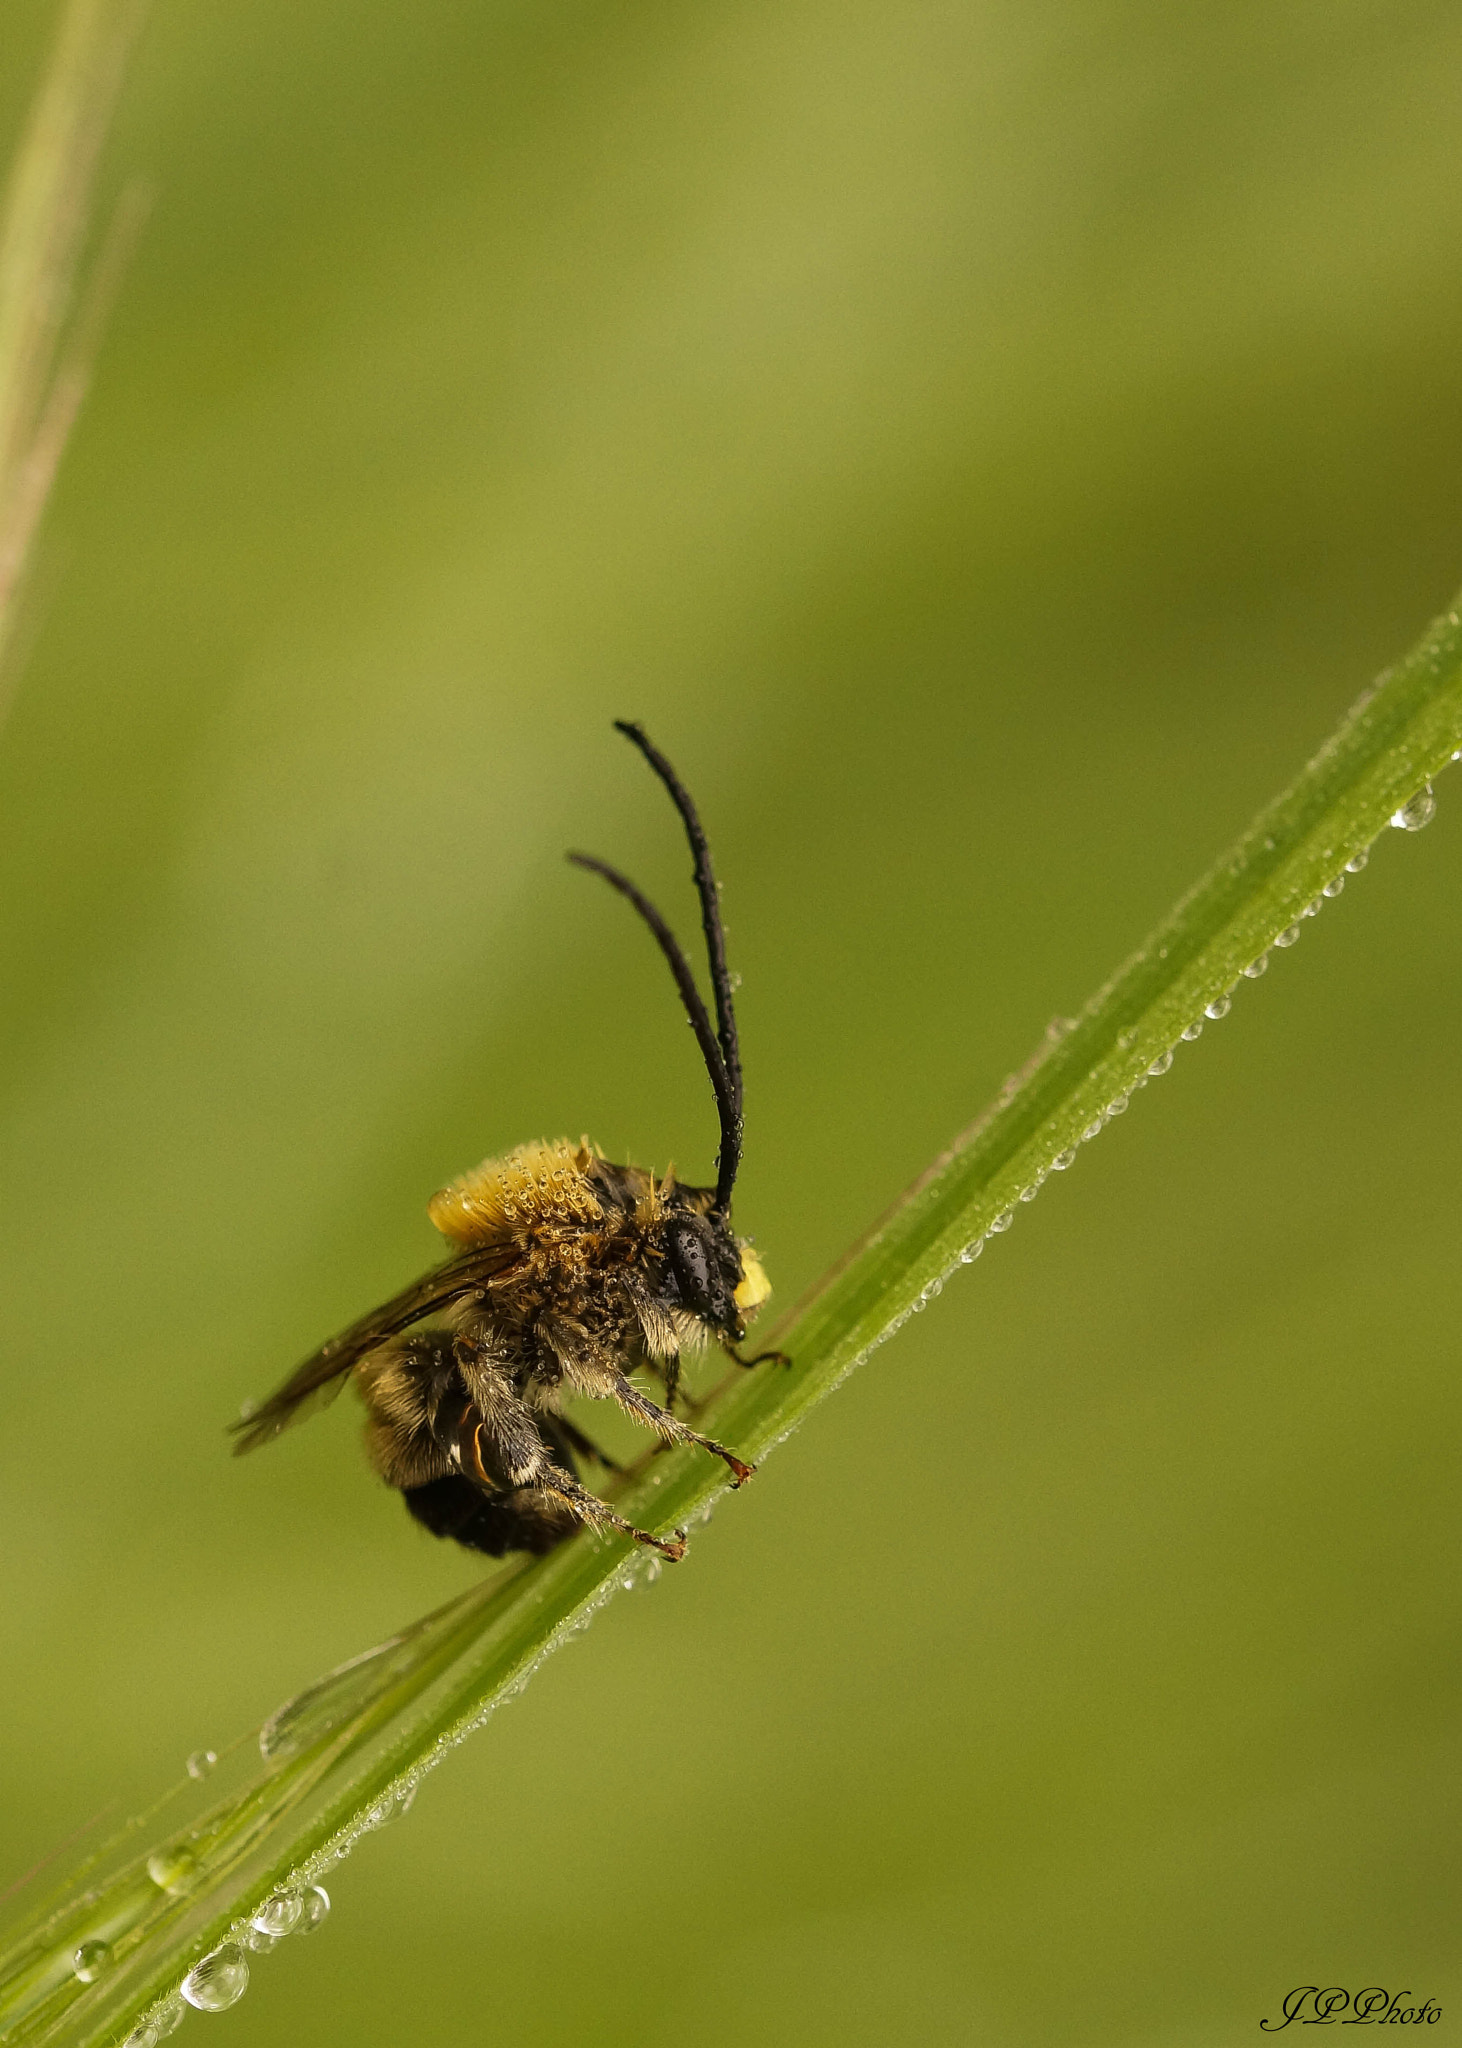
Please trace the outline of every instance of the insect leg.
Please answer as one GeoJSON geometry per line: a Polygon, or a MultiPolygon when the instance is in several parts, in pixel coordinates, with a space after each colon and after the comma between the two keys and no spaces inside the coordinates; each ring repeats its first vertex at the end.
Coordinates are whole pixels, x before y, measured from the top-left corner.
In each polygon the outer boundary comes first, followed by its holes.
{"type": "Polygon", "coordinates": [[[750,1369],[760,1364],[769,1362],[789,1366],[793,1362],[787,1353],[774,1349],[761,1352],[749,1358],[742,1357],[733,1344],[725,1343],[723,1347],[729,1357],[739,1366],[750,1369]]]}
{"type": "Polygon", "coordinates": [[[678,1349],[660,1361],[660,1367],[665,1387],[665,1405],[668,1410],[673,1412],[679,1387],[681,1364],[678,1349]]]}
{"type": "Polygon", "coordinates": [[[695,1443],[722,1459],[732,1472],[734,1484],[739,1486],[752,1476],[755,1468],[743,1462],[724,1446],[692,1429],[643,1394],[623,1375],[616,1374],[611,1381],[611,1393],[625,1411],[653,1428],[668,1442],[695,1443]]]}
{"type": "Polygon", "coordinates": [[[636,1527],[552,1462],[527,1408],[504,1390],[489,1420],[470,1399],[459,1408],[453,1432],[452,1457],[464,1476],[490,1494],[505,1486],[562,1500],[583,1522],[610,1527],[676,1562],[684,1556],[686,1544],[682,1533],[666,1541],[636,1527]]]}

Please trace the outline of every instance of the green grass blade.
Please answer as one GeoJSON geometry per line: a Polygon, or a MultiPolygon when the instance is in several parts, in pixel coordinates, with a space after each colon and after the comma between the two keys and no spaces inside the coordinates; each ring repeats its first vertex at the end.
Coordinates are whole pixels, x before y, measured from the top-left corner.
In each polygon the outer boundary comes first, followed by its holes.
{"type": "MultiPolygon", "coordinates": [[[[1000,1097],[775,1333],[794,1362],[734,1376],[713,1405],[709,1426],[746,1454],[763,1458],[861,1360],[937,1292],[951,1271],[1009,1223],[1052,1171],[1063,1170],[1206,1019],[1219,1015],[1273,946],[1285,950],[1393,820],[1415,829],[1431,813],[1430,780],[1462,747],[1462,623],[1455,608],[1361,700],[1316,757],[1074,1020],[1063,1021],[1000,1097]]],[[[0,2041],[79,2048],[135,2035],[140,2043],[189,1967],[224,1941],[248,1943],[249,1918],[270,1895],[318,1883],[363,1835],[400,1811],[422,1775],[474,1728],[618,1587],[658,1567],[627,1543],[583,1535],[539,1562],[517,1565],[301,1695],[264,1727],[261,1764],[189,1827],[87,1872],[87,1882],[0,1959],[0,2041]],[[106,1943],[94,1981],[82,1983],[71,1962],[78,1947],[106,1943]]],[[[724,1488],[720,1468],[701,1455],[657,1457],[621,1497],[623,1511],[660,1532],[701,1521],[724,1488]]]]}

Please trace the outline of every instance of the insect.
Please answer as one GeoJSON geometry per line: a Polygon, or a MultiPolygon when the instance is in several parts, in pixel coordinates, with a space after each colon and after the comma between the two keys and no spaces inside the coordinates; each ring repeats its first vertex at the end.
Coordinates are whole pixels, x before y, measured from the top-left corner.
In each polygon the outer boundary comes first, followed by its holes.
{"type": "Polygon", "coordinates": [[[410,1513],[431,1532],[490,1555],[544,1551],[583,1523],[619,1531],[677,1561],[685,1552],[684,1532],[665,1539],[633,1526],[578,1480],[576,1456],[619,1470],[560,1410],[569,1395],[610,1399],[668,1443],[694,1443],[725,1462],[739,1487],[755,1469],[674,1414],[682,1354],[714,1341],[745,1366],[784,1355],[738,1356],[747,1318],[771,1291],[756,1254],[731,1228],[731,1204],[743,1143],[743,1086],[730,974],[710,853],[695,806],[673,768],[636,723],[616,722],[665,786],[682,820],[693,857],[715,1012],[714,1025],[685,956],[664,917],[625,875],[589,854],[569,853],[570,861],[608,881],[647,923],[667,960],[708,1071],[721,1127],[715,1187],[698,1187],[607,1160],[587,1141],[530,1142],[463,1175],[433,1198],[428,1215],[454,1249],[445,1263],[319,1347],[272,1396],[234,1425],[237,1452],[252,1450],[334,1395],[352,1375],[365,1401],[367,1451],[379,1475],[402,1493],[410,1513]],[[664,1405],[650,1399],[628,1375],[646,1368],[664,1384],[664,1405]]]}

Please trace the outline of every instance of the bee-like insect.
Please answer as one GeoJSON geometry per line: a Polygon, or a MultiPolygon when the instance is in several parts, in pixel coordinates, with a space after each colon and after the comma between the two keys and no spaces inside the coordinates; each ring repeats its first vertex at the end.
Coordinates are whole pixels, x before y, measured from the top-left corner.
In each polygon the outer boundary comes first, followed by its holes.
{"type": "Polygon", "coordinates": [[[567,856],[623,894],[651,929],[671,969],[710,1076],[721,1127],[715,1188],[693,1186],[607,1161],[588,1141],[531,1142],[464,1175],[432,1198],[428,1215],[455,1249],[444,1264],[318,1348],[270,1398],[234,1425],[239,1453],[267,1442],[354,1377],[367,1407],[366,1445],[375,1468],[428,1530],[495,1557],[516,1549],[542,1553],[582,1523],[616,1529],[676,1560],[685,1552],[683,1531],[665,1540],[633,1526],[578,1481],[574,1454],[617,1469],[559,1410],[568,1395],[609,1398],[668,1443],[693,1443],[725,1461],[739,1486],[754,1468],[674,1415],[681,1355],[713,1340],[737,1359],[746,1319],[770,1293],[757,1255],[731,1229],[731,1203],[743,1142],[742,1073],[717,889],[705,836],[692,800],[671,766],[637,724],[616,722],[662,781],[683,821],[693,858],[715,1009],[714,1026],[682,949],[661,914],[623,873],[582,852],[567,856]],[[654,1372],[665,1384],[664,1406],[649,1398],[628,1376],[637,1366],[654,1372]]]}

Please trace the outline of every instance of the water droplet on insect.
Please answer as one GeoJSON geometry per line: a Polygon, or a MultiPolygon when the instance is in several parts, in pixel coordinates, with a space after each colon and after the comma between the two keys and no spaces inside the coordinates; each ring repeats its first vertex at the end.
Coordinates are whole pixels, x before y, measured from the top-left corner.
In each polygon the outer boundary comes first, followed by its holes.
{"type": "Polygon", "coordinates": [[[317,1884],[307,1888],[302,1895],[303,1914],[297,1930],[304,1935],[314,1931],[327,1919],[331,1909],[330,1897],[324,1887],[317,1884]]]}
{"type": "Polygon", "coordinates": [[[99,1940],[90,1940],[79,1945],[73,1953],[72,1967],[76,1977],[84,1984],[95,1982],[112,1963],[112,1950],[107,1942],[99,1940]]]}
{"type": "Polygon", "coordinates": [[[1423,829],[1435,815],[1436,800],[1429,782],[1394,813],[1389,820],[1392,827],[1412,832],[1423,829]]]}
{"type": "Polygon", "coordinates": [[[147,1859],[146,1868],[149,1877],[158,1887],[171,1895],[179,1896],[191,1891],[198,1882],[199,1872],[197,1857],[187,1847],[174,1847],[153,1852],[147,1859]]]}
{"type": "Polygon", "coordinates": [[[1147,1071],[1150,1077],[1159,1077],[1169,1071],[1173,1063],[1174,1054],[1171,1048],[1162,1053],[1152,1062],[1147,1071]]]}
{"type": "Polygon", "coordinates": [[[196,1750],[190,1754],[186,1760],[186,1771],[193,1780],[202,1780],[210,1774],[217,1764],[218,1758],[214,1751],[205,1748],[196,1750]]]}
{"type": "Polygon", "coordinates": [[[1077,1151],[1075,1147],[1071,1147],[1058,1154],[1051,1162],[1052,1170],[1059,1171],[1066,1171],[1073,1165],[1077,1156],[1077,1151]]]}
{"type": "Polygon", "coordinates": [[[293,1891],[285,1891],[272,1895],[251,1917],[250,1926],[260,1934],[278,1940],[289,1934],[298,1924],[304,1913],[304,1902],[301,1893],[293,1891]]]}
{"type": "Polygon", "coordinates": [[[1285,948],[1293,946],[1301,935],[1301,926],[1296,922],[1277,935],[1273,943],[1276,947],[1285,948]]]}
{"type": "Polygon", "coordinates": [[[1364,869],[1368,861],[1370,850],[1362,848],[1346,864],[1346,873],[1357,873],[1364,869]]]}
{"type": "Polygon", "coordinates": [[[1181,1038],[1185,1041],[1191,1042],[1201,1036],[1203,1025],[1201,1020],[1196,1020],[1182,1031],[1181,1038]]]}
{"type": "Polygon", "coordinates": [[[1268,964],[1268,953],[1263,953],[1243,969],[1243,975],[1251,980],[1259,978],[1266,972],[1268,964]]]}
{"type": "Polygon", "coordinates": [[[197,2010],[208,2012],[222,2011],[234,2005],[247,1989],[249,1980],[249,1965],[243,1950],[237,1942],[226,1942],[206,1956],[187,1974],[180,1988],[182,1997],[197,2010]]]}
{"type": "Polygon", "coordinates": [[[1006,1211],[997,1216],[990,1224],[988,1231],[992,1234],[1002,1233],[1010,1228],[1014,1219],[1012,1211],[1006,1211]]]}
{"type": "Polygon", "coordinates": [[[1324,897],[1333,899],[1342,893],[1345,883],[1345,878],[1343,873],[1334,877],[1323,886],[1322,893],[1324,897]]]}
{"type": "Polygon", "coordinates": [[[1231,996],[1226,993],[1217,997],[1205,1007],[1205,1014],[1208,1019],[1214,1021],[1220,1020],[1228,1014],[1231,1007],[1231,996]]]}

